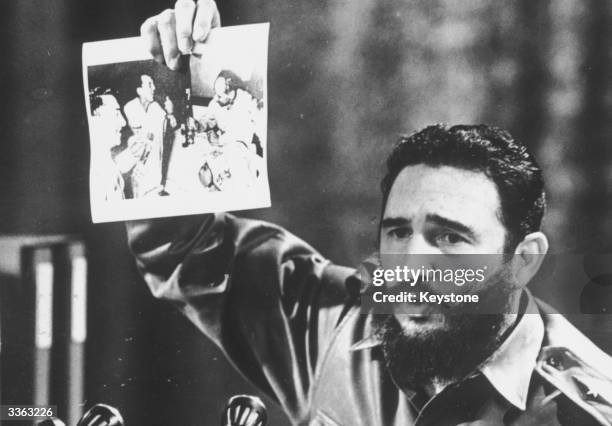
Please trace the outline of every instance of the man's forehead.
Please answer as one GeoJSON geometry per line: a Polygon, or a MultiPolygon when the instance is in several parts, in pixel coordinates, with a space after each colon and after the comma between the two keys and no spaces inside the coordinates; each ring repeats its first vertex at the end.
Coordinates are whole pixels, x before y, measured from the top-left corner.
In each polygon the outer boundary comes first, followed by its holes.
{"type": "Polygon", "coordinates": [[[107,106],[111,108],[119,108],[119,105],[116,99],[113,95],[107,94],[101,96],[103,103],[103,105],[107,106]]]}
{"type": "Polygon", "coordinates": [[[218,76],[214,83],[214,87],[217,89],[222,90],[224,91],[228,89],[228,85],[227,80],[226,78],[220,76],[219,78],[218,76]]]}
{"type": "Polygon", "coordinates": [[[484,173],[466,170],[448,166],[433,167],[421,164],[405,167],[396,178],[390,192],[385,210],[385,217],[399,217],[409,219],[416,215],[438,215],[463,222],[467,224],[472,223],[476,224],[480,221],[496,219],[500,208],[500,201],[496,186],[484,173]]]}

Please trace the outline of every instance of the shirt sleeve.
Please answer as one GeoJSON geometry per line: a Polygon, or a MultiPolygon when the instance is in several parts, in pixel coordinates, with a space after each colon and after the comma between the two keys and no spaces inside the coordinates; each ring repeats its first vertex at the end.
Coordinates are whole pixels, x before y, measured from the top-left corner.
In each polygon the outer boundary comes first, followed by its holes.
{"type": "Polygon", "coordinates": [[[230,360],[249,380],[278,401],[294,420],[302,419],[307,413],[308,395],[318,361],[351,300],[345,288],[345,280],[352,273],[351,269],[332,265],[307,244],[283,229],[265,222],[237,218],[227,214],[152,220],[128,223],[128,239],[140,269],[154,296],[171,301],[207,336],[219,346],[230,360]]]}

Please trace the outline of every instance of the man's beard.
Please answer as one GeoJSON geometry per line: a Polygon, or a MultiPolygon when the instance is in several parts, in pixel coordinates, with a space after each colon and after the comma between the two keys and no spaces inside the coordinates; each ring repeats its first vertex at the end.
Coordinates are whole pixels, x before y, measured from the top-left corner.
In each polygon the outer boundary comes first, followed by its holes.
{"type": "Polygon", "coordinates": [[[483,303],[484,312],[478,313],[479,309],[469,309],[456,305],[448,314],[430,314],[438,317],[434,319],[429,318],[424,321],[419,318],[409,318],[406,329],[395,316],[376,316],[375,321],[378,325],[377,332],[382,341],[386,365],[400,389],[419,390],[435,381],[452,382],[462,379],[472,372],[498,348],[507,332],[507,313],[511,312],[513,296],[517,294],[511,278],[509,263],[504,263],[499,271],[487,280],[487,285],[478,293],[483,303]]]}
{"type": "Polygon", "coordinates": [[[383,349],[386,365],[400,389],[421,389],[435,379],[444,382],[456,381],[468,375],[500,345],[500,332],[505,319],[504,314],[465,315],[444,315],[443,320],[445,325],[442,329],[428,330],[406,333],[396,318],[391,315],[384,320],[378,331],[383,343],[383,349]]]}

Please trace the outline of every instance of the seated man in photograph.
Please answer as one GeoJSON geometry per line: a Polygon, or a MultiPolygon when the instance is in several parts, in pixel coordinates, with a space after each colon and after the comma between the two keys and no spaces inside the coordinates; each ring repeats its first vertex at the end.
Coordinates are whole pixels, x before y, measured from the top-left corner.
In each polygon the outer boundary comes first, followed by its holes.
{"type": "MultiPolygon", "coordinates": [[[[546,205],[542,172],[534,157],[506,131],[486,125],[431,126],[401,138],[389,157],[382,185],[383,204],[379,233],[379,253],[401,253],[407,256],[494,254],[499,261],[489,265],[489,281],[482,284],[481,293],[494,287],[507,298],[504,311],[485,315],[460,314],[460,309],[423,306],[411,314],[370,315],[360,310],[360,296],[365,284],[355,270],[335,265],[298,238],[276,225],[222,214],[132,222],[127,224],[130,247],[154,296],[169,300],[227,355],[240,372],[280,404],[295,425],[608,425],[612,423],[612,360],[561,316],[525,289],[540,268],[549,241],[540,228],[546,205]]],[[[205,41],[206,33],[191,38],[192,28],[209,28],[220,21],[212,1],[186,2],[179,0],[174,11],[167,11],[146,21],[140,29],[154,56],[175,68],[180,51],[189,52],[192,43],[205,41]]]]}
{"type": "Polygon", "coordinates": [[[217,76],[212,86],[214,94],[207,107],[204,114],[198,117],[198,122],[205,131],[212,150],[205,156],[203,165],[199,171],[199,179],[203,186],[211,191],[240,190],[252,187],[260,173],[260,159],[263,154],[259,140],[255,132],[255,111],[257,107],[257,101],[246,89],[246,84],[237,74],[229,70],[223,70],[217,76]]]}
{"type": "Polygon", "coordinates": [[[90,103],[92,116],[91,125],[92,129],[91,133],[92,137],[91,146],[93,156],[92,179],[92,192],[106,201],[115,201],[124,199],[125,184],[123,175],[128,174],[135,166],[144,151],[145,142],[134,136],[128,139],[127,148],[120,149],[123,129],[127,125],[114,94],[113,96],[110,91],[95,87],[90,93],[90,103]]]}
{"type": "Polygon", "coordinates": [[[246,148],[256,150],[252,143],[255,133],[254,112],[256,109],[256,102],[252,95],[246,90],[244,81],[234,72],[227,70],[223,70],[218,75],[213,84],[214,95],[208,106],[208,113],[215,123],[219,134],[219,145],[225,145],[234,142],[242,143],[246,148]]]}
{"type": "Polygon", "coordinates": [[[173,129],[177,127],[177,121],[173,114],[174,110],[172,101],[166,96],[164,107],[160,106],[154,97],[156,88],[153,80],[149,75],[143,74],[138,76],[136,89],[137,96],[125,104],[124,112],[130,127],[134,134],[143,138],[147,141],[144,152],[133,171],[131,178],[133,198],[138,198],[153,195],[158,195],[163,192],[162,164],[164,157],[164,139],[168,128],[173,129]]]}

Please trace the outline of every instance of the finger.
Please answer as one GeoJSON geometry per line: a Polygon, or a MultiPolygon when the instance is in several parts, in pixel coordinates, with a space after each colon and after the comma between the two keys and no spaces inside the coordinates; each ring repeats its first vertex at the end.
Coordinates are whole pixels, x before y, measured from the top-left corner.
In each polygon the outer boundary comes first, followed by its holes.
{"type": "Polygon", "coordinates": [[[168,67],[173,70],[177,70],[179,67],[179,63],[180,53],[178,49],[175,21],[175,14],[173,10],[168,9],[157,16],[157,25],[162,46],[164,59],[168,67]]]}
{"type": "Polygon", "coordinates": [[[176,26],[177,42],[179,50],[184,54],[190,53],[193,46],[192,32],[195,13],[196,9],[196,5],[193,0],[177,0],[175,7],[175,16],[176,26]]]}
{"type": "Polygon", "coordinates": [[[146,20],[141,26],[140,30],[142,39],[144,40],[146,47],[158,63],[163,63],[164,59],[163,56],[161,43],[158,32],[157,27],[157,21],[155,17],[151,17],[146,20]]]}
{"type": "Polygon", "coordinates": [[[214,7],[213,18],[211,24],[211,29],[214,28],[220,27],[221,26],[221,22],[220,13],[216,4],[217,3],[214,3],[214,7]]]}
{"type": "Polygon", "coordinates": [[[216,4],[213,0],[198,0],[196,13],[193,25],[193,40],[197,42],[204,42],[208,36],[211,29],[220,26],[220,16],[216,4]]]}

